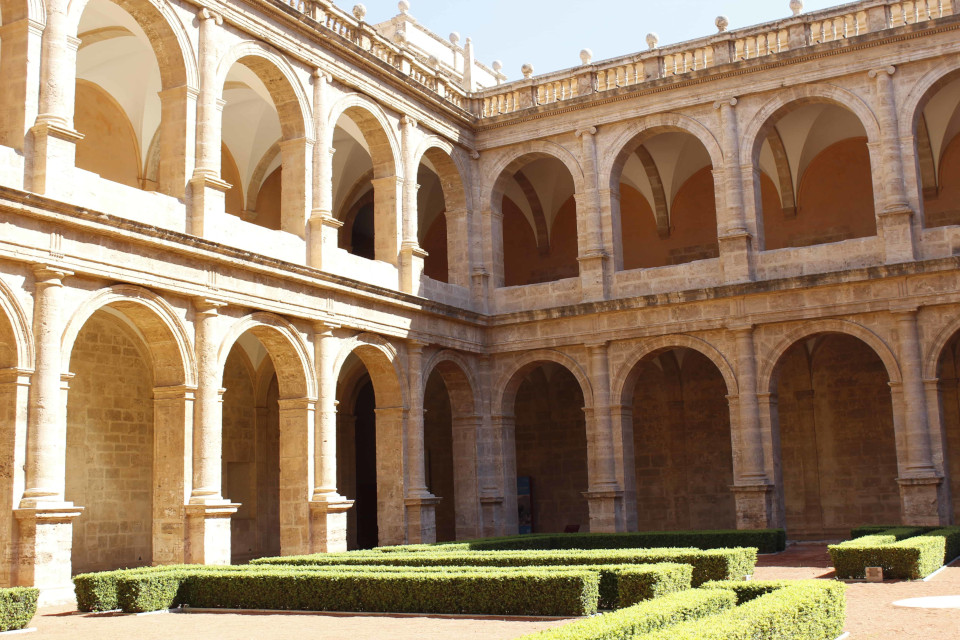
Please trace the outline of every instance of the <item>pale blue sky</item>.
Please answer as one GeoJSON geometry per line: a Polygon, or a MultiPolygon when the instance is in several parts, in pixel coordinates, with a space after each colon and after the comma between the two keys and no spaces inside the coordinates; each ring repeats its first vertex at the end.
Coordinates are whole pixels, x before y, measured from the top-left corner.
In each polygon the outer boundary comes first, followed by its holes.
{"type": "MultiPolygon", "coordinates": [[[[730,18],[730,30],[790,16],[789,0],[490,0],[466,2],[462,0],[410,0],[410,14],[427,27],[443,37],[456,30],[461,36],[461,45],[467,36],[472,38],[478,59],[488,65],[497,58],[503,62],[505,72],[511,80],[521,77],[520,68],[525,61],[532,63],[537,74],[579,65],[579,51],[586,47],[593,51],[595,61],[648,49],[644,39],[651,30],[659,35],[662,46],[715,33],[714,19],[721,14],[730,18]]],[[[389,19],[398,13],[396,0],[363,0],[368,11],[367,22],[374,23],[389,19]]],[[[818,10],[843,3],[833,0],[804,0],[804,11],[818,10]]],[[[337,5],[349,11],[355,0],[338,0],[337,5]]]]}

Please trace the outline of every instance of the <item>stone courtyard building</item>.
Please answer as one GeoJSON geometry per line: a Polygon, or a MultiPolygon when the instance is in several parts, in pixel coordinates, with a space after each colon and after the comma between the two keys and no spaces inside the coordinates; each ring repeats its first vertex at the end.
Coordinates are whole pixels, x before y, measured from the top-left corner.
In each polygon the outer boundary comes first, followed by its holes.
{"type": "Polygon", "coordinates": [[[795,0],[780,21],[732,31],[721,17],[712,36],[668,47],[647,35],[648,50],[597,63],[585,49],[576,67],[507,82],[500,65],[479,63],[469,39],[439,37],[412,18],[406,1],[391,21],[371,26],[360,4],[349,13],[323,0],[0,0],[0,585],[38,585],[48,601],[69,596],[71,573],[151,564],[240,562],[253,557],[510,534],[529,526],[535,531],[785,527],[790,539],[826,539],[868,523],[948,524],[960,515],[960,11],[950,0],[867,0],[807,14],[795,0]]]}

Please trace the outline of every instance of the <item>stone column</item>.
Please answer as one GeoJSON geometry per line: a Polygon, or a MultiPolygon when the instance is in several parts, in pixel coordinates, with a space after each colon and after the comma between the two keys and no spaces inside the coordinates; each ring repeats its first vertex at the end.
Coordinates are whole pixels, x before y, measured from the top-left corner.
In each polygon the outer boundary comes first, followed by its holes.
{"type": "Polygon", "coordinates": [[[0,31],[0,77],[4,78],[4,89],[0,94],[0,145],[11,147],[23,152],[26,132],[36,122],[39,106],[38,102],[41,67],[40,63],[44,25],[25,15],[7,15],[0,31]]]}
{"type": "Polygon", "coordinates": [[[498,441],[498,457],[501,467],[503,499],[503,518],[502,531],[497,535],[516,535],[518,531],[517,476],[516,448],[515,437],[515,415],[493,415],[492,422],[498,441]]]}
{"type": "Polygon", "coordinates": [[[181,385],[154,388],[154,405],[153,480],[154,484],[152,533],[153,545],[153,563],[157,565],[170,564],[181,564],[186,562],[184,544],[186,538],[185,521],[185,506],[191,495],[192,483],[190,457],[193,431],[195,387],[181,385]]]}
{"type": "Polygon", "coordinates": [[[477,438],[482,422],[481,415],[471,414],[469,415],[453,415],[452,420],[452,449],[454,465],[454,495],[451,499],[455,501],[455,535],[458,540],[462,540],[482,537],[480,517],[481,505],[478,492],[478,473],[477,438]]]}
{"type": "Polygon", "coordinates": [[[220,387],[221,373],[218,361],[219,338],[216,325],[219,311],[226,303],[208,299],[198,299],[194,301],[195,313],[195,342],[198,382],[194,412],[192,488],[190,500],[187,506],[188,526],[186,557],[189,563],[202,564],[229,564],[231,559],[230,517],[235,513],[239,505],[230,503],[222,497],[222,397],[225,390],[220,387]]]}
{"type": "Polygon", "coordinates": [[[405,115],[401,120],[401,147],[404,176],[402,190],[402,238],[400,250],[400,290],[409,293],[418,293],[421,276],[427,254],[420,246],[418,240],[418,218],[417,195],[420,186],[417,181],[418,167],[415,156],[415,147],[414,130],[417,126],[416,121],[405,115]]]}
{"type": "Polygon", "coordinates": [[[614,404],[610,406],[610,411],[614,441],[614,453],[617,464],[617,482],[623,489],[623,506],[625,531],[638,531],[638,517],[636,483],[636,468],[633,423],[633,409],[631,405],[614,404]]]}
{"type": "Polygon", "coordinates": [[[159,93],[161,104],[160,155],[158,170],[158,191],[176,198],[184,198],[187,182],[195,164],[196,126],[197,102],[200,93],[193,87],[181,86],[164,90],[159,93]]]}
{"type": "Polygon", "coordinates": [[[216,28],[222,24],[222,16],[203,8],[197,14],[199,29],[199,55],[200,89],[197,107],[196,136],[196,165],[190,183],[190,196],[188,200],[189,221],[188,232],[197,236],[203,236],[207,231],[211,218],[225,212],[225,193],[232,186],[220,179],[221,165],[220,151],[223,101],[218,99],[217,70],[219,55],[216,28]]]}
{"type": "Polygon", "coordinates": [[[281,230],[306,239],[306,227],[310,209],[308,203],[312,180],[312,164],[314,140],[305,137],[280,141],[282,169],[281,176],[282,187],[281,218],[281,230]]]}
{"type": "Polygon", "coordinates": [[[286,556],[312,553],[310,501],[313,493],[315,437],[315,401],[309,398],[284,398],[279,400],[280,460],[279,508],[281,553],[286,556]]]}
{"type": "Polygon", "coordinates": [[[478,393],[481,400],[481,412],[477,435],[476,450],[476,458],[481,521],[480,526],[482,537],[490,537],[504,534],[503,526],[504,498],[499,437],[498,428],[493,422],[491,406],[491,394],[493,390],[490,356],[480,356],[477,360],[478,393]]]}
{"type": "Polygon", "coordinates": [[[903,432],[902,439],[905,451],[899,452],[901,475],[899,479],[903,525],[939,525],[948,523],[948,509],[942,475],[937,470],[933,460],[930,427],[927,411],[926,394],[922,377],[922,357],[916,308],[891,309],[897,322],[898,347],[902,379],[903,432]]]}
{"type": "Polygon", "coordinates": [[[776,527],[773,487],[767,474],[764,458],[764,440],[761,428],[757,388],[756,364],[752,325],[736,325],[730,327],[736,341],[739,396],[731,399],[731,419],[734,465],[734,484],[731,488],[735,495],[738,527],[743,529],[776,527]]]}
{"type": "Polygon", "coordinates": [[[0,586],[8,587],[16,585],[16,569],[18,562],[18,551],[19,534],[14,512],[26,486],[24,474],[29,404],[30,379],[34,371],[28,369],[8,368],[0,370],[0,467],[9,471],[0,475],[0,586]]]}
{"type": "Polygon", "coordinates": [[[892,78],[896,67],[889,66],[869,71],[869,77],[876,79],[876,111],[880,128],[880,147],[881,155],[880,178],[883,185],[883,201],[877,205],[877,221],[878,233],[883,239],[886,263],[911,262],[915,257],[913,230],[913,212],[909,205],[903,178],[904,170],[900,150],[899,129],[895,89],[892,78]]]}
{"type": "Polygon", "coordinates": [[[84,137],[73,128],[73,115],[76,74],[76,55],[80,43],[79,39],[70,35],[67,0],[53,0],[46,3],[46,22],[41,41],[41,54],[38,115],[36,121],[30,132],[32,139],[32,149],[28,149],[26,161],[26,185],[29,191],[55,197],[64,198],[70,196],[71,181],[63,178],[70,175],[75,165],[76,144],[84,137]]]}
{"type": "Polygon", "coordinates": [[[406,421],[406,410],[402,407],[379,407],[375,410],[376,418],[377,501],[377,517],[379,541],[380,546],[403,544],[408,542],[407,537],[404,486],[404,425],[406,421]]]}
{"type": "Polygon", "coordinates": [[[314,324],[314,343],[319,392],[316,415],[316,436],[314,442],[314,489],[310,504],[311,512],[311,553],[347,551],[347,512],[354,503],[338,493],[337,480],[337,407],[336,394],[337,374],[333,369],[339,343],[333,332],[338,326],[324,321],[314,324]]]}
{"type": "Polygon", "coordinates": [[[596,127],[592,126],[575,131],[575,135],[581,139],[581,154],[584,170],[584,193],[576,194],[578,239],[578,256],[581,284],[581,291],[584,301],[594,301],[606,299],[609,295],[612,284],[612,274],[610,268],[612,262],[604,244],[604,232],[597,183],[596,127]]]}
{"type": "Polygon", "coordinates": [[[332,181],[333,155],[335,151],[331,143],[332,137],[328,124],[329,96],[329,85],[333,77],[318,69],[313,72],[313,106],[315,143],[313,148],[312,205],[308,226],[308,264],[315,268],[329,270],[334,251],[338,246],[338,235],[343,223],[335,219],[332,212],[333,190],[332,181]]]}
{"type": "Polygon", "coordinates": [[[590,518],[589,531],[594,532],[609,532],[624,531],[626,527],[623,509],[623,488],[617,483],[614,441],[610,416],[608,342],[586,345],[589,357],[590,375],[593,392],[593,408],[584,410],[587,416],[588,457],[593,458],[588,466],[590,472],[590,486],[585,495],[589,504],[590,518]]]}
{"type": "Polygon", "coordinates": [[[456,210],[447,210],[445,214],[447,229],[448,281],[452,284],[466,288],[470,287],[471,274],[470,267],[470,252],[468,228],[468,212],[465,208],[456,210]]]}
{"type": "Polygon", "coordinates": [[[403,184],[403,179],[398,176],[389,176],[371,180],[374,190],[374,218],[375,234],[374,243],[375,259],[399,267],[400,237],[399,223],[401,219],[397,206],[401,199],[398,195],[401,191],[403,184]]]}
{"type": "Polygon", "coordinates": [[[714,172],[720,171],[725,205],[718,213],[718,239],[720,254],[720,259],[724,282],[730,283],[753,281],[755,275],[752,239],[744,214],[743,186],[740,179],[739,136],[737,118],[734,108],[738,102],[736,97],[715,102],[714,107],[720,110],[723,149],[725,167],[714,167],[714,172]]]}
{"type": "Polygon", "coordinates": [[[36,288],[33,327],[36,347],[34,371],[28,406],[28,428],[25,467],[25,489],[15,516],[18,520],[19,550],[17,581],[18,585],[41,587],[43,601],[47,603],[68,599],[72,593],[71,572],[72,520],[81,515],[82,509],[65,500],[66,447],[65,382],[62,378],[60,342],[63,330],[63,300],[64,279],[73,273],[43,264],[34,266],[36,288]]]}
{"type": "Polygon", "coordinates": [[[426,484],[423,406],[424,383],[422,371],[422,354],[425,344],[411,339],[407,344],[408,384],[410,396],[410,406],[406,422],[404,467],[406,479],[406,492],[405,499],[408,542],[412,544],[421,543],[432,543],[436,541],[435,509],[440,500],[431,493],[426,484]]]}

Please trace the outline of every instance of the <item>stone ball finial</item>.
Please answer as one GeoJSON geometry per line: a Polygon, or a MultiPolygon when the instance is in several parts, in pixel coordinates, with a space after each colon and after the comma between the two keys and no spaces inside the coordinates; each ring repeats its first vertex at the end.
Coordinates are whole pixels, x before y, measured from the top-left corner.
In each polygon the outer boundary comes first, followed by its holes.
{"type": "Polygon", "coordinates": [[[522,64],[521,71],[524,78],[528,78],[532,77],[534,70],[533,65],[529,63],[522,64]]]}
{"type": "Polygon", "coordinates": [[[585,48],[580,51],[579,55],[582,65],[588,65],[591,63],[593,55],[592,51],[588,48],[585,48]]]}
{"type": "Polygon", "coordinates": [[[503,63],[499,60],[495,60],[492,64],[492,68],[497,74],[501,71],[503,67],[503,63]]]}
{"type": "Polygon", "coordinates": [[[794,16],[799,16],[803,9],[803,4],[802,0],[790,0],[789,6],[794,16]]]}
{"type": "Polygon", "coordinates": [[[457,32],[452,32],[449,36],[449,41],[455,46],[457,46],[460,40],[460,34],[457,32]]]}
{"type": "Polygon", "coordinates": [[[400,0],[398,3],[398,8],[403,15],[407,14],[410,9],[410,4],[408,0],[400,0]]]}
{"type": "Polygon", "coordinates": [[[356,4],[352,10],[353,16],[359,21],[363,21],[367,13],[366,7],[362,4],[356,4]]]}
{"type": "Polygon", "coordinates": [[[648,33],[646,37],[646,43],[650,49],[655,49],[659,42],[659,36],[655,33],[648,33]]]}
{"type": "Polygon", "coordinates": [[[720,15],[716,18],[715,22],[718,32],[722,32],[726,31],[726,30],[729,25],[729,19],[725,16],[720,15]]]}

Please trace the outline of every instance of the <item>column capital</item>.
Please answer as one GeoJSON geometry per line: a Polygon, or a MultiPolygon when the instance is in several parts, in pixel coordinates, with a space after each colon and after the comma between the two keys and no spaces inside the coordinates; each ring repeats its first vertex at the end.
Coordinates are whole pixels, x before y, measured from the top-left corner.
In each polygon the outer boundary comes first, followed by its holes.
{"type": "Polygon", "coordinates": [[[916,316],[919,312],[920,306],[916,304],[904,303],[894,303],[889,307],[889,312],[894,315],[899,316],[899,320],[905,320],[916,316]]]}
{"type": "Polygon", "coordinates": [[[330,336],[334,330],[341,328],[343,326],[329,318],[324,318],[326,319],[315,320],[312,325],[314,332],[320,336],[330,336]]]}
{"type": "Polygon", "coordinates": [[[751,333],[755,327],[754,323],[746,322],[732,322],[727,324],[726,328],[730,331],[736,334],[741,335],[745,333],[751,333]]]}
{"type": "Polygon", "coordinates": [[[896,71],[896,67],[892,65],[890,65],[877,69],[873,69],[868,72],[868,76],[872,79],[880,77],[888,77],[893,75],[896,71]]]}
{"type": "Polygon", "coordinates": [[[333,76],[331,72],[324,70],[320,68],[315,68],[311,74],[315,82],[323,84],[330,84],[333,80],[333,76]]]}
{"type": "Polygon", "coordinates": [[[406,342],[407,348],[408,353],[413,354],[422,354],[425,347],[429,346],[430,343],[418,338],[408,338],[406,342]]]}
{"type": "Polygon", "coordinates": [[[725,107],[735,107],[738,103],[738,98],[734,97],[730,97],[732,98],[727,98],[716,101],[712,104],[715,109],[721,109],[725,107]]]}
{"type": "Polygon", "coordinates": [[[221,308],[228,306],[226,302],[221,300],[204,297],[200,296],[193,299],[193,303],[196,310],[200,314],[212,316],[218,314],[221,308]]]}
{"type": "Polygon", "coordinates": [[[223,23],[223,19],[221,15],[206,8],[201,8],[197,13],[197,19],[201,22],[209,20],[213,20],[217,26],[221,26],[223,23]]]}
{"type": "Polygon", "coordinates": [[[32,266],[35,276],[36,284],[50,286],[63,286],[63,280],[68,277],[73,275],[73,272],[60,267],[43,263],[37,263],[32,266]]]}
{"type": "Polygon", "coordinates": [[[413,128],[417,128],[418,124],[417,120],[408,115],[403,115],[400,120],[400,124],[404,127],[413,128]]]}
{"type": "Polygon", "coordinates": [[[585,341],[584,346],[587,350],[592,352],[596,350],[605,349],[609,346],[610,342],[609,340],[596,340],[592,341],[586,342],[585,341]]]}
{"type": "Polygon", "coordinates": [[[594,136],[597,132],[597,127],[592,125],[575,130],[575,137],[594,136]]]}

